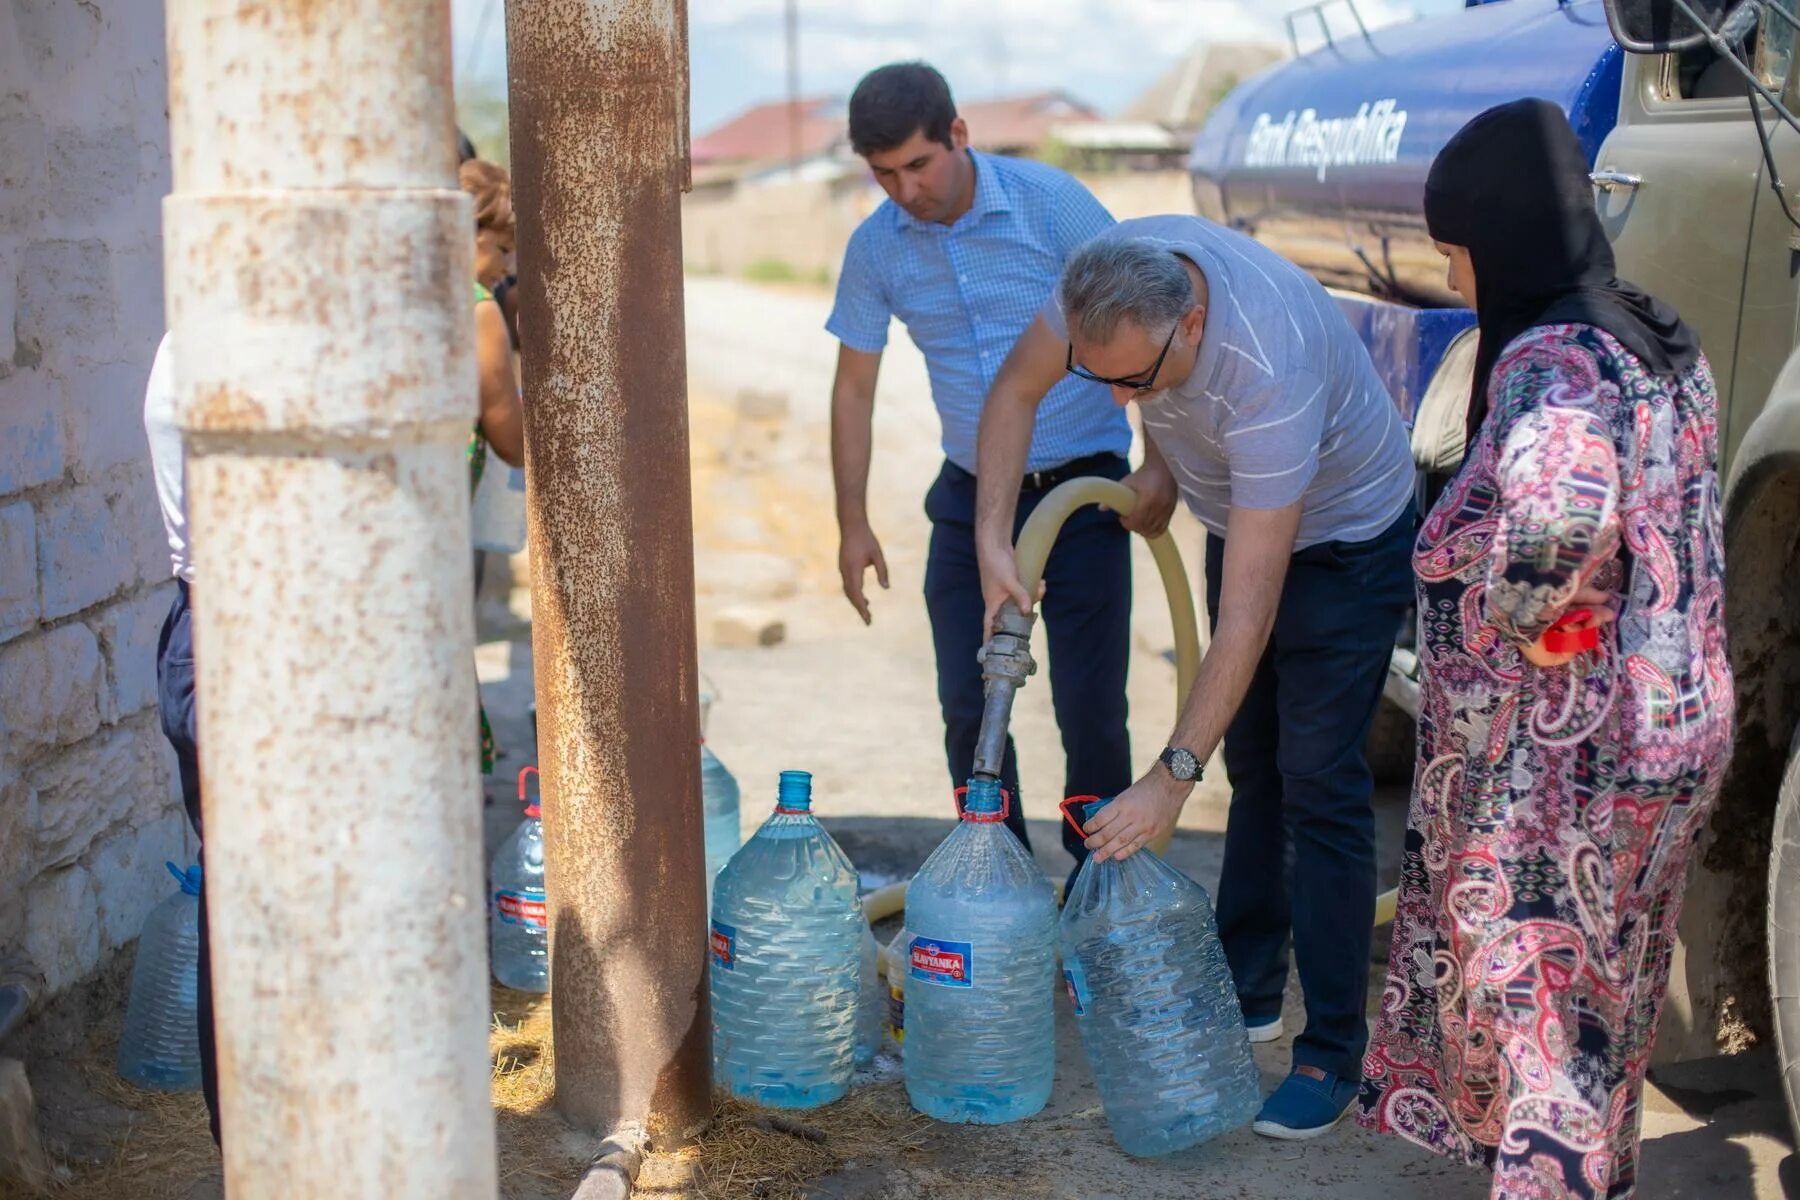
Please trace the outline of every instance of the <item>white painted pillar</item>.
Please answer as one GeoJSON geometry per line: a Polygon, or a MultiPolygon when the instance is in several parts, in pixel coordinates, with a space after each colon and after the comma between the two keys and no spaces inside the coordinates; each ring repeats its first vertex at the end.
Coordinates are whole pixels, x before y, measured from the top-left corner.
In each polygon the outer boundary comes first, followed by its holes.
{"type": "Polygon", "coordinates": [[[165,207],[167,278],[193,543],[202,772],[227,1192],[234,1200],[493,1197],[497,1190],[486,1039],[485,889],[477,779],[467,441],[475,413],[470,205],[456,188],[447,0],[168,0],[174,190],[165,207]]]}

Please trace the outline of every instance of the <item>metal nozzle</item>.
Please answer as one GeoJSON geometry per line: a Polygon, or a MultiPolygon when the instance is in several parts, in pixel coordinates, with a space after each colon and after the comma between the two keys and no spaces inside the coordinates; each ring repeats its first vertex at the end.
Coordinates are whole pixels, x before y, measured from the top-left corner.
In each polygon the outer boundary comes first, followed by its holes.
{"type": "Polygon", "coordinates": [[[973,775],[1000,778],[1014,694],[1038,668],[1029,651],[1030,635],[1035,623],[1035,614],[1022,613],[1016,603],[1009,600],[1003,604],[997,616],[994,634],[978,653],[977,658],[982,667],[984,694],[983,714],[974,757],[973,775]]]}

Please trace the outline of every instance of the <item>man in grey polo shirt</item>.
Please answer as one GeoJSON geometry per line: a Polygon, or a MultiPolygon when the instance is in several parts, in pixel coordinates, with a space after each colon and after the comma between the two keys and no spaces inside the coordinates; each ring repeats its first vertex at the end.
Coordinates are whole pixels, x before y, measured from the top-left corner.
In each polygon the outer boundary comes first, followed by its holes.
{"type": "Polygon", "coordinates": [[[1011,552],[1012,508],[1038,398],[1066,372],[1107,385],[1116,404],[1139,403],[1143,422],[1191,510],[1208,529],[1205,582],[1214,638],[1167,747],[1151,769],[1090,823],[1088,846],[1099,859],[1128,856],[1172,826],[1220,739],[1233,789],[1217,908],[1220,930],[1253,1041],[1278,1039],[1290,937],[1306,1002],[1306,1028],[1294,1043],[1294,1071],[1265,1104],[1253,1128],[1267,1136],[1294,1139],[1322,1134],[1339,1120],[1356,1094],[1366,1036],[1365,993],[1376,886],[1371,776],[1361,750],[1381,692],[1389,650],[1412,594],[1413,472],[1406,431],[1362,344],[1319,283],[1259,244],[1197,216],[1126,220],[1074,253],[1054,295],[1011,352],[987,398],[979,434],[977,541],[990,620],[1006,597],[1028,606],[1011,552]]]}

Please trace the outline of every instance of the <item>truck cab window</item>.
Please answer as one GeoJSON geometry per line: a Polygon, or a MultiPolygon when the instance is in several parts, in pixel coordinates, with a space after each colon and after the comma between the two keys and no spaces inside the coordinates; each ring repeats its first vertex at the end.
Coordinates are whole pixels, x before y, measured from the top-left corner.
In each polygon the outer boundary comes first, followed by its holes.
{"type": "MultiPolygon", "coordinates": [[[[1671,95],[1688,100],[1742,99],[1746,93],[1746,82],[1733,65],[1716,54],[1710,46],[1702,44],[1673,57],[1667,69],[1671,95]]],[[[1795,38],[1794,28],[1771,8],[1764,12],[1759,26],[1746,38],[1744,52],[1760,80],[1773,91],[1780,92],[1788,80],[1795,38]]]]}

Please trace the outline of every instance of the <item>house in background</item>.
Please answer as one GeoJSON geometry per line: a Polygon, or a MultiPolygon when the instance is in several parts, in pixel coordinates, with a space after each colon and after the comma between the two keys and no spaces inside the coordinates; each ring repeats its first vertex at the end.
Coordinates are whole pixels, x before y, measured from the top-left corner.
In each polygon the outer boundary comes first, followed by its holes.
{"type": "Polygon", "coordinates": [[[1290,56],[1288,48],[1276,42],[1201,42],[1183,56],[1114,119],[1059,125],[1052,132],[1063,165],[1081,171],[1181,169],[1190,143],[1214,106],[1241,82],[1290,56]]]}
{"type": "Polygon", "coordinates": [[[1010,97],[960,102],[957,109],[969,126],[971,143],[976,150],[1022,157],[1037,157],[1052,145],[1056,130],[1100,123],[1103,119],[1100,113],[1068,92],[1060,89],[1010,97]]]}
{"type": "Polygon", "coordinates": [[[1121,122],[1143,122],[1158,125],[1175,135],[1185,147],[1219,101],[1244,81],[1291,56],[1287,44],[1272,42],[1201,42],[1174,64],[1118,115],[1121,122]]]}
{"type": "Polygon", "coordinates": [[[850,157],[844,99],[827,96],[802,99],[795,104],[781,100],[755,105],[693,139],[691,153],[695,190],[727,188],[742,180],[778,175],[785,178],[796,165],[802,178],[832,178],[842,173],[842,166],[850,157]]]}
{"type": "MultiPolygon", "coordinates": [[[[792,105],[782,100],[755,105],[695,138],[691,146],[695,191],[727,192],[739,184],[833,181],[864,176],[866,170],[850,148],[847,129],[847,101],[842,97],[811,97],[792,105]]],[[[1098,111],[1065,91],[1056,90],[959,103],[959,111],[969,125],[973,147],[987,152],[1031,157],[1053,144],[1053,130],[1101,122],[1098,111]]]]}

